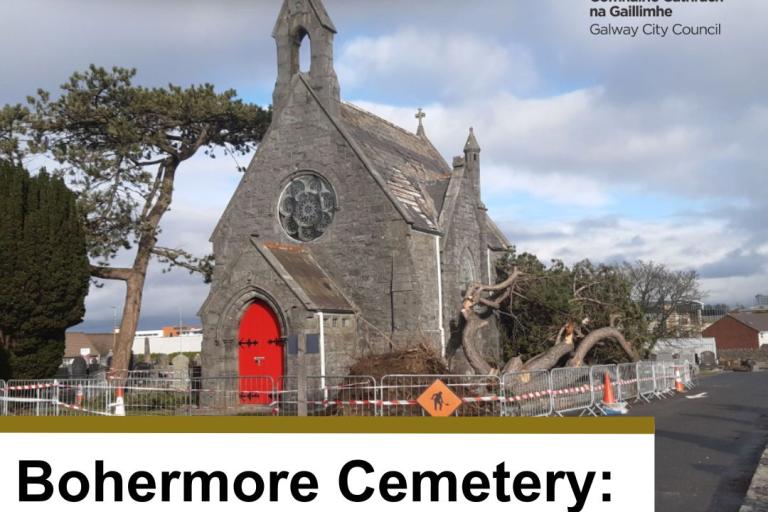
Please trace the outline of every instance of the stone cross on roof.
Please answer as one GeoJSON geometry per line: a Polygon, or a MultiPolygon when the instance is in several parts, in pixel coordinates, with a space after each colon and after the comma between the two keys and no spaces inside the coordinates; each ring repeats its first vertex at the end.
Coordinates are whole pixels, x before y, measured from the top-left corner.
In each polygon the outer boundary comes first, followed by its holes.
{"type": "Polygon", "coordinates": [[[426,116],[426,113],[424,113],[422,108],[418,108],[418,112],[415,114],[415,118],[418,119],[418,123],[417,135],[424,137],[425,136],[425,132],[423,124],[423,120],[426,116]]]}

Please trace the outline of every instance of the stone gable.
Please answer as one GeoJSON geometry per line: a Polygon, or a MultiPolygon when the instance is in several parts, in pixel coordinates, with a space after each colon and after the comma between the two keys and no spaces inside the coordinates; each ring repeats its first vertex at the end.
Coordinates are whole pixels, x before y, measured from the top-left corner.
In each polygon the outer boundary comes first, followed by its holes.
{"type": "MultiPolygon", "coordinates": [[[[257,372],[259,366],[238,364],[241,352],[256,361],[259,344],[280,344],[284,360],[269,368],[283,368],[275,378],[296,374],[301,359],[308,374],[342,375],[362,355],[426,342],[453,359],[461,369],[461,352],[456,345],[456,322],[466,277],[488,281],[488,265],[497,253],[487,250],[506,247],[505,239],[488,217],[479,195],[479,146],[473,135],[463,160],[450,167],[426,137],[420,112],[418,134],[411,133],[341,100],[333,66],[333,25],[319,0],[285,0],[274,33],[278,48],[278,71],[273,122],[211,237],[216,260],[210,294],[200,312],[204,328],[203,371],[205,376],[236,376],[242,371],[257,372]],[[247,344],[237,337],[247,311],[256,304],[272,313],[258,321],[277,322],[268,331],[281,333],[278,339],[258,339],[259,325],[249,323],[247,344]],[[312,38],[312,65],[309,73],[298,72],[298,45],[306,42],[306,34],[312,38]],[[309,336],[306,351],[296,343],[300,336],[309,336]]],[[[498,339],[493,322],[489,322],[486,354],[498,358],[498,339]]]]}

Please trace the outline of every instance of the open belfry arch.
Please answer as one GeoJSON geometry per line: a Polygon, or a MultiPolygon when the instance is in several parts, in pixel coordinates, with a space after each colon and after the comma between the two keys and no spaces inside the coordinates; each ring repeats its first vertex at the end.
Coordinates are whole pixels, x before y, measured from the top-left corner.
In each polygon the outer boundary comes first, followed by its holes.
{"type": "MultiPolygon", "coordinates": [[[[274,120],[212,235],[216,264],[209,296],[199,312],[204,326],[203,367],[204,377],[272,376],[277,382],[286,375],[346,375],[350,365],[363,356],[426,343],[445,356],[456,372],[468,369],[461,347],[461,305],[467,277],[492,282],[495,259],[507,249],[508,241],[488,216],[480,196],[480,145],[471,129],[462,155],[449,164],[428,140],[426,114],[419,109],[415,134],[341,100],[333,55],[336,28],[320,0],[284,0],[273,33],[277,48],[277,78],[273,96],[274,120]],[[311,45],[309,67],[301,63],[302,45],[311,45]]],[[[494,322],[489,322],[482,336],[484,353],[490,360],[499,360],[498,334],[494,322]]]]}

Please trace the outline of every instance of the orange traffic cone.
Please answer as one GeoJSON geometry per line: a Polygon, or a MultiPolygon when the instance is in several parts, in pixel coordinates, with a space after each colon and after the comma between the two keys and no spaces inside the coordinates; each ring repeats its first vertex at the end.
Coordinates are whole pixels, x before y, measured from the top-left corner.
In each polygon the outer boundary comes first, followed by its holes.
{"type": "Polygon", "coordinates": [[[81,383],[78,387],[76,395],[75,405],[78,407],[82,407],[84,396],[82,384],[81,383]]]}
{"type": "Polygon", "coordinates": [[[605,372],[604,377],[603,403],[610,405],[616,403],[609,374],[605,372]]]}
{"type": "Polygon", "coordinates": [[[682,393],[686,392],[686,390],[681,378],[679,369],[676,370],[675,387],[677,392],[682,393]]]}
{"type": "Polygon", "coordinates": [[[115,405],[115,416],[125,416],[124,393],[123,387],[117,387],[117,395],[115,405]]]}

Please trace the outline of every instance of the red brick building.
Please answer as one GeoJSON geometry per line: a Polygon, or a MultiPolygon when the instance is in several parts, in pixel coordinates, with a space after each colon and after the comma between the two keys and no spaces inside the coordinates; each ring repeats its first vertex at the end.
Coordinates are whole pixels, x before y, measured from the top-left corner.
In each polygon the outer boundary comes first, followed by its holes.
{"type": "Polygon", "coordinates": [[[703,337],[715,337],[717,350],[730,349],[758,349],[762,345],[768,344],[768,313],[746,312],[730,313],[714,323],[702,332],[703,337]]]}

